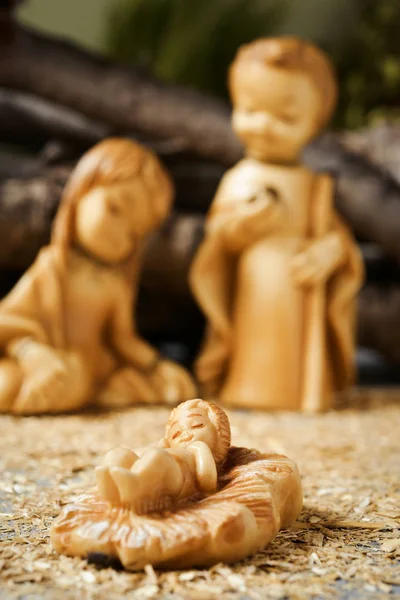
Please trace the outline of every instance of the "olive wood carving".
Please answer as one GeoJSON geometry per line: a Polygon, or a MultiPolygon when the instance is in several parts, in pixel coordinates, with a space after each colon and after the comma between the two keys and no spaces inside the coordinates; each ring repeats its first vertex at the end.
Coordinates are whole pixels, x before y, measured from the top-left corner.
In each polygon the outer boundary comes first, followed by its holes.
{"type": "Polygon", "coordinates": [[[110,138],[98,144],[85,154],[70,177],[53,225],[51,244],[45,248],[15,287],[0,304],[0,412],[27,413],[60,412],[78,408],[90,402],[111,406],[137,403],[178,402],[194,395],[195,388],[189,374],[181,367],[169,361],[161,359],[155,349],[138,336],[132,318],[132,309],[137,289],[142,250],[147,237],[167,216],[171,207],[173,190],[170,178],[154,154],[132,141],[116,138],[110,138]]]}
{"type": "Polygon", "coordinates": [[[190,277],[193,293],[208,322],[208,329],[195,371],[206,397],[220,399],[224,404],[255,408],[315,411],[333,407],[335,391],[344,390],[353,382],[355,298],[362,281],[362,265],[359,252],[350,232],[334,209],[332,201],[333,181],[327,174],[316,174],[300,162],[301,150],[329,120],[336,101],[336,84],[329,61],[317,47],[296,38],[284,37],[258,40],[241,48],[231,68],[229,82],[233,105],[232,127],[245,146],[245,158],[224,175],[209,212],[205,238],[194,260],[190,277]]]}
{"type": "Polygon", "coordinates": [[[158,443],[136,452],[123,448],[111,450],[96,471],[97,487],[80,497],[72,504],[65,506],[52,527],[51,538],[53,545],[58,552],[76,556],[105,555],[107,559],[118,558],[126,569],[140,570],[147,564],[171,568],[178,568],[236,561],[265,547],[282,527],[287,527],[297,518],[302,506],[302,490],[299,472],[294,462],[283,456],[230,446],[230,428],[228,418],[222,409],[202,400],[190,400],[180,405],[172,412],[166,428],[165,437],[158,443]]]}

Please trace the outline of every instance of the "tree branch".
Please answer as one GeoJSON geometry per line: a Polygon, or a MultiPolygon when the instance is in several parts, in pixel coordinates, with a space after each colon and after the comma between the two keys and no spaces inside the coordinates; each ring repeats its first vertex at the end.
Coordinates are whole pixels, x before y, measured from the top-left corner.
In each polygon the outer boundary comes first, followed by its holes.
{"type": "Polygon", "coordinates": [[[241,156],[241,148],[230,127],[228,107],[221,101],[181,87],[162,83],[141,73],[137,70],[120,64],[113,63],[69,43],[17,26],[12,42],[0,41],[1,60],[0,65],[0,86],[12,88],[33,94],[76,111],[88,117],[102,122],[116,130],[127,132],[136,131],[161,139],[178,139],[186,150],[228,165],[233,163],[241,156]]]}
{"type": "Polygon", "coordinates": [[[358,340],[361,345],[377,349],[387,358],[396,364],[400,364],[400,284],[391,284],[384,286],[372,283],[365,286],[360,295],[359,302],[358,325],[358,340]]]}
{"type": "Polygon", "coordinates": [[[0,139],[14,143],[20,143],[37,147],[53,139],[60,140],[77,145],[77,152],[87,149],[102,139],[115,133],[111,127],[87,117],[78,112],[31,94],[22,93],[12,89],[0,88],[0,139]]]}
{"type": "Polygon", "coordinates": [[[315,170],[331,172],[336,180],[336,207],[356,234],[366,240],[376,243],[389,254],[400,261],[400,184],[386,171],[371,163],[365,158],[347,150],[336,140],[334,134],[327,134],[313,142],[305,151],[305,161],[315,170]]]}

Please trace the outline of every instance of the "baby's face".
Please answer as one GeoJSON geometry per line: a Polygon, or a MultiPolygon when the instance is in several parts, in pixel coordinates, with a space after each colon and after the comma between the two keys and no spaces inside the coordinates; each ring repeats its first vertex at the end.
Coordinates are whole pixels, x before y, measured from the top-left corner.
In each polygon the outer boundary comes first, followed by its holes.
{"type": "Polygon", "coordinates": [[[317,90],[308,76],[302,72],[254,63],[249,64],[235,75],[232,88],[234,108],[232,119],[233,129],[246,148],[249,155],[259,160],[274,162],[289,162],[295,160],[304,146],[309,142],[316,133],[321,100],[317,90]]]}
{"type": "Polygon", "coordinates": [[[149,220],[148,211],[137,209],[146,205],[148,193],[143,184],[139,179],[137,181],[94,188],[83,197],[78,204],[76,212],[75,233],[79,245],[96,258],[109,264],[116,264],[127,258],[133,251],[139,238],[145,234],[151,226],[149,220]]]}
{"type": "Polygon", "coordinates": [[[201,441],[206,443],[212,451],[217,442],[217,431],[214,425],[209,418],[206,410],[194,401],[191,403],[185,403],[176,409],[174,416],[175,417],[169,429],[168,436],[168,443],[170,447],[185,447],[196,441],[201,441]]]}

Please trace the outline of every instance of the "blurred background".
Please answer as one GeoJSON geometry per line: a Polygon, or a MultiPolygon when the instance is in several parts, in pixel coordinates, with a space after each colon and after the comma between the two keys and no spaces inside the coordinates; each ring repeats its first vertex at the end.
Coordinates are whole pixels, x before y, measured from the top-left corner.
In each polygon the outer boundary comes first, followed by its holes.
{"type": "Polygon", "coordinates": [[[336,66],[340,85],[340,102],[334,123],[335,127],[352,129],[375,123],[383,117],[399,119],[400,62],[399,55],[400,2],[395,0],[86,0],[31,0],[21,6],[18,16],[21,21],[48,32],[69,37],[88,47],[118,60],[142,66],[164,81],[180,83],[227,98],[226,79],[227,69],[237,49],[241,44],[262,36],[293,34],[311,39],[330,54],[336,66]]]}
{"type": "Polygon", "coordinates": [[[205,325],[191,298],[187,285],[187,271],[202,234],[204,217],[224,170],[240,158],[241,150],[230,131],[226,73],[238,46],[261,36],[293,34],[311,39],[329,53],[336,68],[340,90],[339,104],[330,132],[320,137],[304,154],[312,169],[332,171],[337,180],[337,207],[357,236],[365,260],[367,279],[360,296],[358,331],[360,376],[363,383],[400,384],[400,1],[394,0],[111,0],[1,0],[0,5],[0,240],[0,291],[3,296],[34,259],[40,247],[48,241],[51,224],[65,180],[82,152],[106,135],[128,135],[148,144],[159,153],[173,175],[176,187],[176,210],[164,229],[151,240],[145,261],[137,316],[142,333],[169,354],[189,364],[197,349],[205,325]]]}

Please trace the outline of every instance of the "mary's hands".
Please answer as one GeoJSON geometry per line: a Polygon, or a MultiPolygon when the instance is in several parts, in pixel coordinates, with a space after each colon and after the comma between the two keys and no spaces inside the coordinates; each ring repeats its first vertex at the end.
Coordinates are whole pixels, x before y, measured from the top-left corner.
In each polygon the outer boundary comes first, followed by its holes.
{"type": "Polygon", "coordinates": [[[174,405],[182,401],[195,397],[196,393],[196,387],[191,376],[185,368],[169,360],[160,360],[158,363],[151,376],[152,383],[158,393],[161,400],[168,404],[174,405]]]}
{"type": "Polygon", "coordinates": [[[81,363],[78,357],[64,355],[47,345],[27,339],[21,341],[13,350],[13,354],[20,366],[23,374],[23,383],[13,408],[13,412],[22,413],[60,412],[73,409],[81,404],[84,391],[84,375],[81,363]]]}
{"type": "Polygon", "coordinates": [[[341,238],[335,233],[330,233],[322,238],[311,243],[306,249],[295,256],[292,263],[292,274],[297,285],[304,286],[313,286],[326,281],[340,264],[344,255],[344,250],[341,238]]]}

